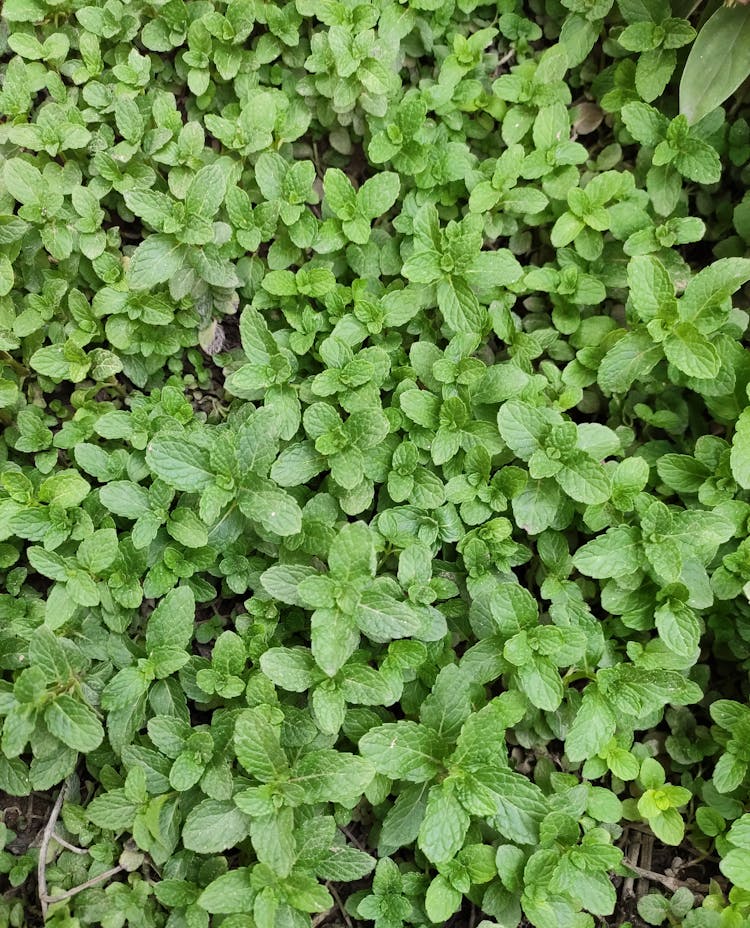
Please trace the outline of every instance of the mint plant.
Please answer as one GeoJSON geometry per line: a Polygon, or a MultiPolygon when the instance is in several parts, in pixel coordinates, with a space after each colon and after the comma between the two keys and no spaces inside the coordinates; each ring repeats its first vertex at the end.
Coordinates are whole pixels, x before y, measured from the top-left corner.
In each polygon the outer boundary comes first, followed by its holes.
{"type": "Polygon", "coordinates": [[[0,19],[0,927],[132,928],[427,928],[438,925],[575,928],[640,921],[697,928],[734,928],[750,918],[750,707],[750,440],[748,126],[745,8],[702,9],[667,0],[329,2],[4,0],[0,19]]]}

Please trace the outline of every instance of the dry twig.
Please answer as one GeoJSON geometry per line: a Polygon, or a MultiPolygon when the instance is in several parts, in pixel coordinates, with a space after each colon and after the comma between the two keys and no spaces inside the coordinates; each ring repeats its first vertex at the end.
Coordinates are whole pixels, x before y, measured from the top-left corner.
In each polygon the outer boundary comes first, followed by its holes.
{"type": "Polygon", "coordinates": [[[335,901],[338,909],[348,928],[353,928],[353,924],[349,915],[346,910],[343,902],[335,886],[331,883],[326,883],[327,887],[335,901]]]}
{"type": "MultiPolygon", "coordinates": [[[[640,859],[640,866],[632,868],[635,870],[642,870],[644,873],[651,872],[651,868],[654,844],[654,838],[653,834],[650,830],[646,832],[642,832],[640,859]]],[[[648,890],[648,882],[641,873],[636,890],[636,894],[639,900],[648,890]]]]}
{"type": "Polygon", "coordinates": [[[696,881],[691,879],[685,881],[644,868],[629,864],[626,865],[635,872],[639,878],[659,884],[673,892],[682,887],[687,887],[696,892],[707,892],[709,888],[707,884],[700,884],[696,881]]]}
{"type": "Polygon", "coordinates": [[[58,795],[43,833],[39,853],[37,876],[38,893],[41,907],[43,920],[45,920],[49,901],[46,878],[46,862],[48,847],[54,831],[64,799],[66,788],[64,784],[58,795]]]}
{"type": "Polygon", "coordinates": [[[510,62],[515,56],[515,49],[511,49],[503,55],[499,60],[492,73],[492,77],[495,78],[502,74],[504,70],[504,66],[510,62]]]}
{"type": "Polygon", "coordinates": [[[334,910],[335,909],[330,909],[325,912],[320,913],[313,918],[311,922],[311,928],[317,928],[321,925],[330,917],[334,910]]]}
{"type": "MultiPolygon", "coordinates": [[[[625,862],[628,867],[634,869],[639,859],[641,847],[641,835],[637,833],[633,844],[630,846],[628,856],[625,862]]],[[[634,876],[629,876],[624,880],[622,894],[624,899],[632,898],[635,894],[634,889],[634,876]]]]}
{"type": "Polygon", "coordinates": [[[80,855],[84,855],[88,853],[88,849],[76,846],[70,843],[55,832],[51,836],[54,841],[66,849],[72,852],[80,855]]]}
{"type": "Polygon", "coordinates": [[[56,896],[49,896],[47,889],[46,868],[48,848],[51,841],[55,841],[62,846],[76,853],[83,854],[88,852],[84,849],[77,848],[55,834],[55,829],[66,793],[66,788],[64,784],[59,792],[42,835],[39,852],[37,875],[37,886],[43,921],[46,920],[49,905],[65,900],[122,872],[124,868],[119,865],[92,878],[79,885],[56,896]]]}
{"type": "Polygon", "coordinates": [[[123,867],[119,865],[111,869],[91,878],[83,883],[54,897],[46,896],[46,900],[47,904],[57,903],[64,900],[115,876],[124,871],[123,867]]]}
{"type": "Polygon", "coordinates": [[[340,827],[339,829],[349,840],[353,844],[360,850],[364,852],[368,852],[366,846],[358,839],[348,827],[340,827]]]}

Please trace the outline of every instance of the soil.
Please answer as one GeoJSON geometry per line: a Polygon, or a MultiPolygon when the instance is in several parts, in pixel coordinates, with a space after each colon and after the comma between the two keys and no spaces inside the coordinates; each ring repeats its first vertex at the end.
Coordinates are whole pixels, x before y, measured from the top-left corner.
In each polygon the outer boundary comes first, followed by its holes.
{"type": "Polygon", "coordinates": [[[54,802],[54,797],[44,793],[33,793],[27,797],[13,797],[0,792],[0,820],[17,836],[4,849],[14,854],[20,856],[38,844],[54,802]]]}

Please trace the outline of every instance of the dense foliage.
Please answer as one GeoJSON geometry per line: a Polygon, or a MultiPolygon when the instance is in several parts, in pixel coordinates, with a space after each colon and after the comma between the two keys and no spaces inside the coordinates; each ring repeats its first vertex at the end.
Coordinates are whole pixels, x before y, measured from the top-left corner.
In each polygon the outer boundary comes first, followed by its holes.
{"type": "Polygon", "coordinates": [[[0,33],[0,555],[0,874],[0,925],[122,928],[298,928],[342,922],[388,928],[447,924],[584,928],[629,917],[697,928],[737,928],[750,916],[750,713],[747,668],[750,655],[750,354],[747,345],[750,132],[740,95],[694,122],[679,112],[678,84],[700,15],[662,0],[278,0],[4,0],[0,33]],[[656,872],[657,883],[634,910],[633,879],[656,872]],[[633,839],[649,840],[651,869],[637,868],[633,839]]]}

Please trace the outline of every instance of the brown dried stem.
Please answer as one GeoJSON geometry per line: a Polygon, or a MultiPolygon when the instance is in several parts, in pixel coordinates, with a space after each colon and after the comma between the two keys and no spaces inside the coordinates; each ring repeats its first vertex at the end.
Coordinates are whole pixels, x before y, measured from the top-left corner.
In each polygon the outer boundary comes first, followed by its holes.
{"type": "Polygon", "coordinates": [[[43,921],[46,920],[49,905],[68,899],[84,890],[111,878],[123,872],[124,868],[119,865],[94,877],[75,887],[55,896],[50,896],[47,889],[46,869],[47,857],[50,841],[54,841],[75,853],[84,854],[88,852],[84,849],[75,847],[55,833],[55,829],[66,793],[66,786],[62,785],[43,832],[40,846],[37,873],[37,886],[43,921]]]}

